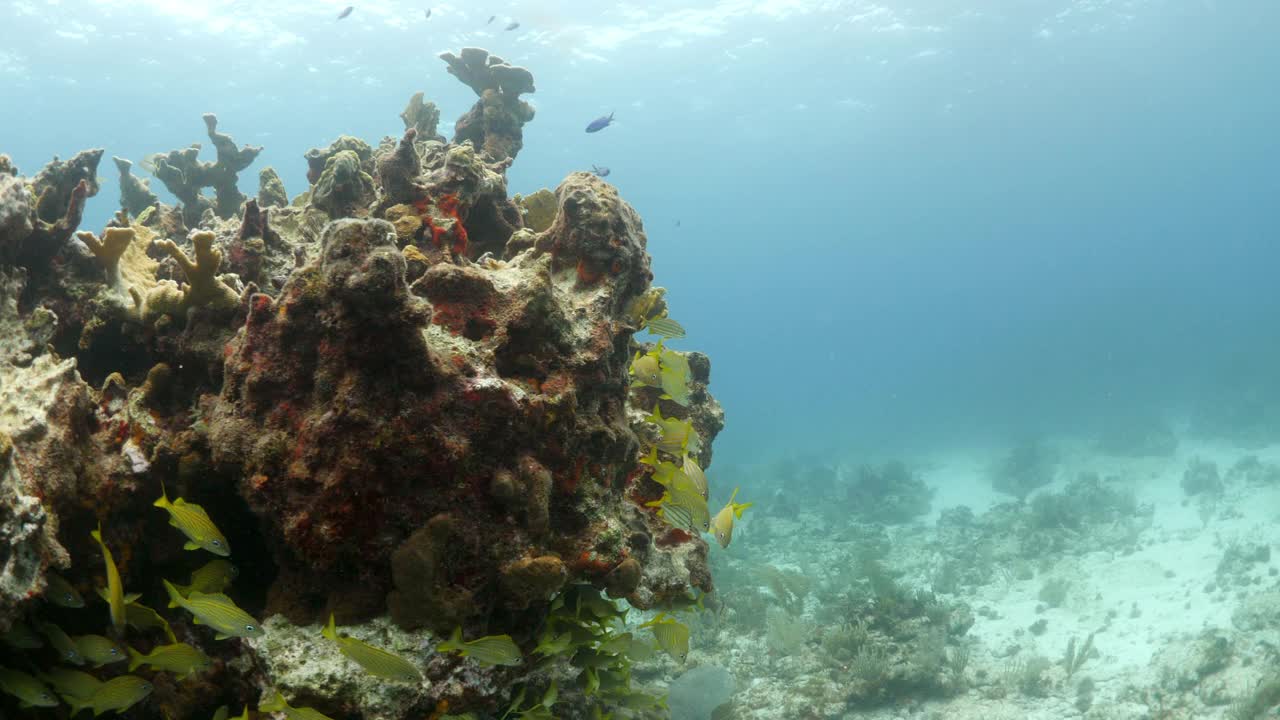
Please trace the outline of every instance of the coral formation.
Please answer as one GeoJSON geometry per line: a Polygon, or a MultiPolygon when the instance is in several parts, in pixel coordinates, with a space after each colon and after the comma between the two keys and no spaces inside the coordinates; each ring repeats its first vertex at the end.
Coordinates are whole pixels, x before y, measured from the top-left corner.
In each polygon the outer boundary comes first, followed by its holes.
{"type": "Polygon", "coordinates": [[[1020,500],[1025,500],[1032,491],[1053,482],[1059,460],[1054,450],[1032,438],[1013,447],[1009,454],[994,464],[989,471],[992,487],[998,491],[1013,495],[1020,500]]]}
{"type": "Polygon", "coordinates": [[[144,211],[158,203],[158,197],[150,191],[148,180],[135,177],[131,172],[132,162],[123,158],[113,156],[113,160],[120,174],[121,195],[120,200],[121,208],[133,216],[141,215],[144,211]]]}
{"type": "Polygon", "coordinates": [[[455,123],[454,144],[469,141],[493,160],[513,160],[523,145],[522,126],[534,118],[534,108],[518,97],[522,94],[535,92],[533,76],[527,69],[512,65],[480,48],[465,47],[456,54],[447,51],[439,56],[448,64],[448,71],[471,88],[480,98],[472,109],[455,123]]]}
{"type": "Polygon", "coordinates": [[[238,174],[252,164],[263,148],[254,146],[238,147],[229,135],[217,131],[217,117],[210,112],[203,115],[208,137],[216,150],[216,160],[212,163],[198,160],[201,145],[197,143],[181,150],[174,150],[155,158],[155,175],[181,203],[183,219],[188,227],[196,227],[206,209],[212,209],[217,217],[226,219],[237,214],[246,197],[238,189],[238,174]],[[200,192],[207,187],[214,188],[215,198],[211,201],[200,192]]]}
{"type": "Polygon", "coordinates": [[[415,130],[416,135],[423,140],[438,140],[443,143],[445,138],[437,135],[437,127],[440,116],[439,110],[433,102],[424,102],[424,93],[420,92],[414,94],[410,99],[407,106],[400,116],[405,124],[405,128],[415,130]]]}
{"type": "MultiPolygon", "coordinates": [[[[75,234],[87,199],[96,192],[97,149],[51,165],[28,182],[0,155],[0,535],[0,629],[21,618],[43,623],[46,568],[55,567],[91,602],[105,565],[89,531],[101,523],[126,595],[143,594],[128,607],[130,645],[143,654],[179,637],[211,657],[210,668],[180,685],[163,672],[143,671],[155,688],[139,716],[203,717],[218,704],[256,703],[277,688],[289,704],[367,719],[512,711],[570,717],[617,702],[635,703],[631,717],[654,717],[658,699],[631,685],[621,607],[668,608],[713,589],[704,538],[672,526],[647,504],[662,490],[640,459],[673,428],[679,428],[698,473],[709,464],[724,412],[707,391],[711,363],[701,353],[662,349],[663,362],[682,369],[677,387],[638,387],[630,378],[638,299],[654,294],[643,223],[614,187],[587,173],[573,173],[553,192],[541,191],[531,220],[508,194],[506,174],[533,110],[519,96],[534,89],[530,73],[471,47],[445,61],[480,97],[452,143],[434,136],[439,111],[417,94],[404,113],[405,135],[374,146],[349,136],[306,154],[311,187],[291,203],[273,169],[260,172],[258,198],[246,199],[235,183],[261,149],[237,145],[204,116],[217,161],[200,162],[198,145],[156,157],[153,172],[180,201],[180,209],[161,203],[120,157],[123,211],[105,228],[75,234]],[[162,578],[195,585],[198,568],[151,503],[163,493],[206,509],[234,551],[229,603],[266,623],[241,642],[217,643],[185,613],[163,607],[162,578]],[[426,684],[391,684],[358,674],[318,632],[330,612],[350,635],[394,650],[421,668],[426,684]],[[467,639],[509,634],[524,663],[493,668],[431,645],[458,630],[467,639]],[[552,626],[574,639],[563,650],[532,654],[552,626]]],[[[100,604],[90,620],[67,620],[75,633],[102,633],[100,604]]]]}

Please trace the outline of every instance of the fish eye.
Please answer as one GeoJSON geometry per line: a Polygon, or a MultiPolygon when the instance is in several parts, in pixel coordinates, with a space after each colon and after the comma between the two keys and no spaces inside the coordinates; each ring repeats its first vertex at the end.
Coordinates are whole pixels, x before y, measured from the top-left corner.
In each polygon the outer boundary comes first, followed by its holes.
{"type": "Polygon", "coordinates": [[[250,624],[246,624],[244,629],[248,632],[253,632],[257,629],[254,625],[250,624]]]}
{"type": "Polygon", "coordinates": [[[212,545],[216,547],[221,547],[222,545],[221,541],[217,539],[213,539],[211,542],[212,545]]]}
{"type": "Polygon", "coordinates": [[[118,655],[119,653],[118,649],[113,647],[109,649],[109,653],[112,655],[118,655]]]}

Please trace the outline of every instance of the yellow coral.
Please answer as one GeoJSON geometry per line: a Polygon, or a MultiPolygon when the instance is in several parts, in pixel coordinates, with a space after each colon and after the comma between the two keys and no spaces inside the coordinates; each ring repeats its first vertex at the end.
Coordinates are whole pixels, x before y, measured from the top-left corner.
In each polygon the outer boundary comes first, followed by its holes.
{"type": "Polygon", "coordinates": [[[558,212],[558,202],[554,193],[544,188],[519,199],[519,203],[524,209],[526,226],[536,232],[543,232],[551,226],[558,212]]]}
{"type": "Polygon", "coordinates": [[[195,250],[194,260],[170,240],[163,240],[157,243],[158,247],[170,255],[181,266],[188,283],[182,288],[171,282],[164,282],[153,288],[146,298],[146,310],[148,317],[163,314],[181,314],[194,307],[230,308],[238,305],[239,299],[235,291],[216,276],[222,260],[222,252],[213,246],[215,235],[210,231],[197,231],[190,237],[195,250]]]}
{"type": "Polygon", "coordinates": [[[101,238],[88,231],[80,231],[77,236],[97,259],[104,269],[108,284],[116,293],[132,295],[135,306],[140,305],[142,294],[151,290],[156,285],[155,272],[158,263],[147,256],[144,249],[154,236],[154,231],[139,225],[127,227],[111,227],[106,229],[101,238]]]}

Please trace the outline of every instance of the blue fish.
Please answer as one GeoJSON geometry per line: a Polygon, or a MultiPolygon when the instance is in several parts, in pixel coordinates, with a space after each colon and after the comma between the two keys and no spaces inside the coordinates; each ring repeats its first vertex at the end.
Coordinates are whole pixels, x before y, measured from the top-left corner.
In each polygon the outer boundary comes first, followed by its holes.
{"type": "Polygon", "coordinates": [[[612,112],[607,116],[603,116],[594,120],[587,126],[585,131],[588,133],[594,133],[599,131],[610,125],[613,121],[614,113],[612,112]]]}
{"type": "Polygon", "coordinates": [[[354,10],[354,6],[346,6],[340,13],[337,17],[337,20],[341,20],[349,16],[354,10]]]}
{"type": "Polygon", "coordinates": [[[608,167],[592,165],[592,171],[596,176],[601,177],[606,177],[610,175],[611,171],[608,167]]]}

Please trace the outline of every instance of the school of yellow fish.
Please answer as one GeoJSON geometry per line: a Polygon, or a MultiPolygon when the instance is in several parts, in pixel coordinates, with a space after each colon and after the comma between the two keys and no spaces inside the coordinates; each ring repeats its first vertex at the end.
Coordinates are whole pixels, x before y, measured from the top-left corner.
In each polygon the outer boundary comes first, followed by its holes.
{"type": "MultiPolygon", "coordinates": [[[[710,532],[722,548],[727,548],[732,539],[734,523],[752,503],[736,503],[736,488],[725,506],[713,516],[708,505],[709,489],[706,475],[693,456],[700,451],[700,440],[690,420],[664,417],[656,404],[652,413],[645,418],[659,429],[659,440],[640,461],[652,468],[650,477],[665,489],[662,498],[647,504],[658,509],[658,516],[674,527],[692,533],[710,532]]],[[[661,389],[660,398],[686,407],[690,400],[689,378],[690,367],[684,355],[664,347],[665,340],[685,337],[685,330],[680,324],[667,316],[659,296],[643,309],[637,310],[636,320],[641,327],[660,339],[647,353],[635,352],[629,371],[636,385],[661,389]],[[645,312],[657,313],[646,317],[645,312]]]]}
{"type": "MultiPolygon", "coordinates": [[[[122,713],[148,697],[155,688],[148,678],[131,673],[145,667],[153,672],[169,672],[181,680],[211,668],[213,661],[199,648],[178,640],[168,622],[159,613],[139,602],[140,595],[126,593],[113,555],[99,527],[90,534],[102,552],[106,587],[94,588],[107,606],[107,636],[93,634],[70,636],[55,624],[41,621],[15,623],[0,639],[11,648],[25,652],[49,646],[62,665],[27,671],[0,666],[0,692],[16,697],[22,709],[68,705],[73,716],[88,708],[96,716],[111,711],[122,713]],[[130,627],[135,631],[162,630],[165,640],[144,654],[124,641],[130,627]],[[127,673],[104,679],[70,666],[100,668],[127,661],[127,673]]],[[[202,507],[179,498],[171,502],[162,486],[160,498],[153,505],[168,512],[170,524],[186,536],[186,550],[203,550],[220,556],[194,571],[187,586],[163,580],[171,608],[180,608],[191,615],[193,624],[211,627],[215,640],[261,637],[265,632],[258,622],[224,593],[236,576],[236,567],[223,558],[231,556],[230,543],[202,507]]],[[[332,618],[321,634],[337,644],[339,652],[355,661],[368,673],[392,680],[420,683],[422,676],[410,662],[395,654],[356,639],[338,635],[332,618]]],[[[45,600],[64,609],[85,608],[84,596],[68,581],[54,572],[49,572],[45,600]]],[[[259,707],[262,712],[282,711],[292,718],[327,720],[325,715],[309,707],[290,707],[279,693],[259,707]]],[[[228,720],[230,710],[219,708],[214,720],[228,720]]],[[[249,711],[246,706],[239,717],[247,720],[249,711]]]]}

